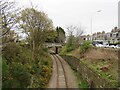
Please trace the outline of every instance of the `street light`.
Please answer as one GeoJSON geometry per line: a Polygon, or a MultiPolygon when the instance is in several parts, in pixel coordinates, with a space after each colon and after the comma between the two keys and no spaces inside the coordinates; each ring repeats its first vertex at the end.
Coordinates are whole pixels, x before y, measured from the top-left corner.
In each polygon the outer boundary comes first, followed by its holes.
{"type": "Polygon", "coordinates": [[[96,11],[96,12],[92,14],[91,19],[91,42],[92,40],[92,18],[94,14],[102,11],[103,10],[100,10],[96,11]]]}

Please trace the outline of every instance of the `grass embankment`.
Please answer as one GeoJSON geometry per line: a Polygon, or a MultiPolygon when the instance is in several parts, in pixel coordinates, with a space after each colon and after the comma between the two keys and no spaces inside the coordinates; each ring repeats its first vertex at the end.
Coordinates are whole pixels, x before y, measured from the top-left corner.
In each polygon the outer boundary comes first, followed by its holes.
{"type": "MultiPolygon", "coordinates": [[[[78,58],[79,59],[90,68],[103,77],[111,81],[111,82],[115,82],[116,83],[118,79],[118,51],[114,49],[104,48],[98,48],[92,47],[88,48],[84,51],[83,52],[83,47],[81,48],[82,47],[78,47],[78,48],[72,51],[68,52],[64,52],[65,50],[62,51],[61,54],[74,56],[78,58]]],[[[67,47],[62,48],[64,49],[67,47]]],[[[84,47],[86,48],[85,45],[84,47]]]]}
{"type": "Polygon", "coordinates": [[[32,53],[30,49],[29,48],[25,48],[25,46],[21,46],[13,43],[6,45],[3,49],[2,65],[2,88],[41,88],[46,87],[48,83],[51,76],[52,68],[52,61],[50,56],[43,50],[42,50],[38,52],[37,53],[34,60],[32,58],[32,53]]]}
{"type": "Polygon", "coordinates": [[[78,74],[78,72],[74,70],[74,73],[77,78],[77,83],[79,88],[83,90],[86,90],[88,87],[89,89],[89,87],[86,81],[84,81],[80,74],[79,72],[78,74]]]}
{"type": "MultiPolygon", "coordinates": [[[[86,81],[82,80],[84,79],[82,78],[80,73],[78,73],[71,65],[71,67],[73,70],[75,77],[76,75],[78,87],[83,90],[86,90],[88,87],[89,89],[89,87],[86,81]]],[[[72,57],[71,52],[67,52],[66,48],[68,47],[64,46],[62,49],[62,52],[61,50],[60,55],[71,55],[72,57]]],[[[77,55],[79,51],[77,48],[76,51],[75,50],[74,55],[77,55]]],[[[72,52],[73,52],[73,51],[72,50],[72,52]]]]}
{"type": "Polygon", "coordinates": [[[95,48],[91,48],[91,49],[87,51],[83,54],[80,54],[80,50],[78,49],[75,50],[70,53],[67,54],[70,55],[71,55],[76,57],[80,59],[81,59],[81,61],[85,63],[86,65],[87,63],[87,66],[91,68],[101,75],[102,76],[110,80],[118,80],[118,71],[117,73],[118,69],[118,55],[117,50],[111,49],[95,48]]]}

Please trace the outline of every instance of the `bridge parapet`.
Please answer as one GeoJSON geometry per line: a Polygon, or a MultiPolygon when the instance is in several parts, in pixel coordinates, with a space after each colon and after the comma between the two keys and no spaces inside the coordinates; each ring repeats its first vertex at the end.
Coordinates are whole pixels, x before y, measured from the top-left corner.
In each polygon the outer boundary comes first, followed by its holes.
{"type": "Polygon", "coordinates": [[[62,47],[62,44],[58,43],[46,43],[46,46],[49,47],[62,47]]]}
{"type": "Polygon", "coordinates": [[[57,54],[61,51],[62,45],[61,43],[46,43],[46,45],[45,43],[46,47],[51,48],[51,50],[52,50],[57,54]]]}

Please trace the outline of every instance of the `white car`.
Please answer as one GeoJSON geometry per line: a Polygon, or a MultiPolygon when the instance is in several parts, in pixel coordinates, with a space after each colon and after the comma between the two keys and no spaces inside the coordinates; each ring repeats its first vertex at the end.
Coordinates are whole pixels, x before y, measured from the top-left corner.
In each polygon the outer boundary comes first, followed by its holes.
{"type": "Polygon", "coordinates": [[[120,45],[116,45],[116,48],[119,49],[120,47],[120,45]]]}
{"type": "Polygon", "coordinates": [[[96,44],[96,47],[103,47],[103,45],[101,44],[96,44]]]}
{"type": "Polygon", "coordinates": [[[107,44],[103,44],[104,49],[105,48],[108,48],[110,46],[107,44]]]}
{"type": "Polygon", "coordinates": [[[111,45],[108,47],[112,48],[116,48],[116,46],[115,45],[111,45]]]}

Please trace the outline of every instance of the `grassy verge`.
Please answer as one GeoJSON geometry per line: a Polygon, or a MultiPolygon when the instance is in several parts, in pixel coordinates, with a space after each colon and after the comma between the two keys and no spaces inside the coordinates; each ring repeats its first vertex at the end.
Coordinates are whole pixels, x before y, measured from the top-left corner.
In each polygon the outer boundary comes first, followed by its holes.
{"type": "Polygon", "coordinates": [[[88,83],[84,80],[83,79],[80,73],[78,71],[77,73],[77,69],[76,71],[71,65],[71,68],[73,72],[76,77],[78,88],[79,88],[83,90],[87,90],[89,88],[88,83]]]}
{"type": "Polygon", "coordinates": [[[114,54],[116,54],[115,50],[114,52],[113,52],[109,50],[103,50],[99,49],[95,50],[93,47],[91,50],[89,50],[85,53],[81,55],[80,52],[80,48],[79,48],[75,50],[64,55],[69,55],[74,56],[79,59],[84,63],[90,68],[95,71],[95,72],[99,74],[103,77],[108,79],[112,81],[113,80],[117,80],[118,74],[117,70],[118,68],[118,63],[117,65],[118,60],[116,58],[114,54]]]}
{"type": "Polygon", "coordinates": [[[75,75],[77,79],[77,83],[79,88],[83,90],[87,90],[89,87],[86,81],[82,80],[84,79],[82,78],[80,73],[79,73],[75,70],[73,70],[75,75]]]}
{"type": "MultiPolygon", "coordinates": [[[[99,69],[101,68],[97,66],[99,65],[90,63],[88,64],[89,63],[84,61],[84,63],[82,60],[82,64],[83,63],[94,72],[105,79],[111,83],[111,87],[116,87],[114,88],[118,87],[118,81],[115,79],[118,78],[114,76],[115,74],[114,73],[110,73],[110,71],[103,72],[103,71],[99,69]]],[[[100,66],[101,66],[101,65],[100,64],[100,66]]]]}
{"type": "MultiPolygon", "coordinates": [[[[79,48],[77,49],[65,54],[66,55],[67,55],[73,56],[81,60],[85,65],[98,74],[102,77],[109,81],[113,87],[118,87],[118,82],[117,84],[118,80],[117,82],[118,78],[118,74],[117,69],[118,69],[117,60],[114,58],[117,58],[113,55],[116,54],[116,51],[111,52],[113,51],[106,49],[108,50],[104,49],[104,50],[100,48],[100,49],[95,50],[94,48],[91,48],[91,50],[88,50],[85,54],[84,52],[84,57],[82,58],[81,59],[80,48],[79,48]],[[96,54],[96,58],[95,56],[96,54]],[[101,56],[98,56],[99,55],[101,56]],[[109,56],[110,55],[112,56],[109,56]],[[93,58],[95,59],[92,59],[93,58]]],[[[79,86],[84,87],[84,83],[80,83],[82,84],[79,84],[79,86]]]]}

